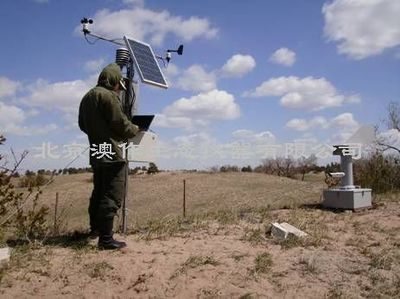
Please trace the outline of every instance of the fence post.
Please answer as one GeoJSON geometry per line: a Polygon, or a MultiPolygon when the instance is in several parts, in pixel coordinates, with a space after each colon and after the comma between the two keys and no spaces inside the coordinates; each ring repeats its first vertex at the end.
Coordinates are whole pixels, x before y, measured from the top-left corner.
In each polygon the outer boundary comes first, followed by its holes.
{"type": "Polygon", "coordinates": [[[56,193],[55,209],[54,214],[54,223],[53,234],[56,235],[57,231],[57,220],[58,206],[59,198],[59,194],[57,191],[56,193]]]}
{"type": "Polygon", "coordinates": [[[183,183],[183,216],[185,219],[186,215],[186,181],[184,178],[183,183]]]}

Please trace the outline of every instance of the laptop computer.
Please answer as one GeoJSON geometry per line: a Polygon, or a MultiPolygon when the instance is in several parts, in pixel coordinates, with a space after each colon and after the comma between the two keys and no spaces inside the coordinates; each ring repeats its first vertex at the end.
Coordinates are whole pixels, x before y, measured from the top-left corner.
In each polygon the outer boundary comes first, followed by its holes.
{"type": "Polygon", "coordinates": [[[134,115],[131,120],[131,122],[139,127],[139,129],[143,131],[147,131],[149,128],[154,118],[154,115],[134,115]]]}

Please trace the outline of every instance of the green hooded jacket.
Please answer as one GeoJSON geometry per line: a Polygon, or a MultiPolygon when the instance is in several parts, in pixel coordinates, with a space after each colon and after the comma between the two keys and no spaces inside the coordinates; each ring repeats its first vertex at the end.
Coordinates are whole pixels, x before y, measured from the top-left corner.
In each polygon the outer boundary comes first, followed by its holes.
{"type": "Polygon", "coordinates": [[[126,161],[123,157],[121,147],[117,146],[138,134],[139,128],[130,121],[123,112],[121,104],[117,93],[113,89],[118,84],[122,77],[120,68],[117,64],[113,63],[105,67],[99,75],[97,86],[91,89],[82,99],[79,109],[79,128],[88,135],[90,146],[90,162],[91,166],[101,163],[109,162],[126,161]],[[106,150],[99,149],[104,147],[106,150]]]}

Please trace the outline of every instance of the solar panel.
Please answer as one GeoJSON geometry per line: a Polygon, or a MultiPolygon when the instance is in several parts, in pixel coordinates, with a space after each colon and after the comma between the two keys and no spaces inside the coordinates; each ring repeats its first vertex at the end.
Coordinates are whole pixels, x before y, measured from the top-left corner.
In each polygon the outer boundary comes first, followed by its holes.
{"type": "Polygon", "coordinates": [[[136,67],[138,71],[142,82],[153,85],[158,87],[167,88],[169,87],[162,73],[152,49],[148,44],[136,40],[128,39],[125,35],[124,39],[127,46],[132,56],[136,67]]]}

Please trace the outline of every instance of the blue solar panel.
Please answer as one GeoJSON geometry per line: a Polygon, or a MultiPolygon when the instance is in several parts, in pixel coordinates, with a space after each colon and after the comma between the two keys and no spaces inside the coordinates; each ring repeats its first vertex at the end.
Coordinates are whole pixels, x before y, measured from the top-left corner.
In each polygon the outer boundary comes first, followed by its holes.
{"type": "Polygon", "coordinates": [[[133,58],[135,64],[140,76],[142,82],[157,86],[159,87],[168,88],[168,85],[163,75],[159,66],[156,58],[151,48],[148,44],[124,37],[125,42],[133,58]]]}

